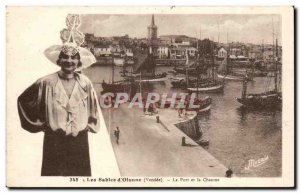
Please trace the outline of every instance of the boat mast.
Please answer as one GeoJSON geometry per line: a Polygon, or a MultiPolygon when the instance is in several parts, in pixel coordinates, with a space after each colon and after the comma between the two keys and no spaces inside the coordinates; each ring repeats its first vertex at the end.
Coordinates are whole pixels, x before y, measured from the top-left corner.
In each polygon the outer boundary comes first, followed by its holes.
{"type": "MultiPolygon", "coordinates": [[[[200,24],[200,45],[198,49],[199,56],[198,54],[199,58],[199,66],[200,68],[200,56],[202,60],[201,61],[203,62],[202,65],[202,69],[206,69],[203,67],[205,67],[204,56],[203,52],[202,49],[203,51],[202,38],[202,30],[201,32],[202,29],[200,24]]],[[[203,74],[200,73],[200,79],[202,76],[201,75],[203,74]]]]}
{"type": "Polygon", "coordinates": [[[264,58],[263,59],[264,48],[264,39],[262,39],[261,51],[262,57],[262,61],[264,58]]]}
{"type": "MultiPolygon", "coordinates": [[[[198,35],[196,38],[197,42],[197,51],[200,51],[199,50],[198,41],[198,37],[197,39],[198,35]]],[[[198,52],[198,53],[199,53],[200,52],[198,52]]]]}
{"type": "Polygon", "coordinates": [[[201,37],[202,33],[201,35],[201,31],[202,29],[200,24],[200,42],[202,38],[201,37]]]}
{"type": "MultiPolygon", "coordinates": [[[[243,79],[243,84],[242,95],[242,99],[246,99],[247,93],[247,88],[248,76],[247,71],[246,69],[246,73],[243,79]]],[[[255,65],[253,64],[252,64],[253,66],[255,65]]]]}
{"type": "Polygon", "coordinates": [[[113,55],[112,58],[112,85],[114,82],[114,53],[111,55],[113,55]]]}
{"type": "Polygon", "coordinates": [[[274,79],[275,83],[275,92],[278,92],[278,60],[277,62],[278,58],[278,41],[276,37],[276,54],[275,69],[275,81],[274,79]]]}
{"type": "Polygon", "coordinates": [[[142,75],[141,70],[139,76],[140,80],[139,78],[140,84],[140,93],[142,97],[142,80],[141,82],[142,78],[142,75]]]}
{"type": "Polygon", "coordinates": [[[219,29],[219,19],[218,22],[218,48],[219,46],[219,38],[220,34],[219,29]]]}
{"type": "Polygon", "coordinates": [[[227,31],[227,46],[228,44],[228,29],[227,31]]]}
{"type": "Polygon", "coordinates": [[[213,72],[212,70],[213,81],[215,82],[215,71],[214,56],[214,41],[212,41],[211,51],[212,59],[212,64],[213,70],[212,68],[213,72]]]}
{"type": "Polygon", "coordinates": [[[125,65],[127,60],[127,56],[125,51],[124,65],[123,63],[122,69],[123,73],[123,77],[125,77],[125,75],[126,65],[125,65]]]}
{"type": "Polygon", "coordinates": [[[226,60],[227,58],[226,63],[225,69],[226,68],[225,70],[227,71],[225,72],[226,74],[227,75],[229,71],[229,65],[228,67],[229,63],[230,49],[230,45],[228,41],[228,28],[227,30],[227,45],[228,47],[227,54],[226,58],[227,56],[226,60]]]}
{"type": "MultiPolygon", "coordinates": [[[[197,77],[197,81],[196,86],[197,88],[196,93],[196,97],[198,100],[198,88],[199,74],[199,62],[200,64],[199,57],[199,53],[198,38],[198,34],[196,34],[197,42],[197,56],[196,60],[197,58],[196,65],[196,69],[197,73],[196,71],[197,77]]],[[[200,38],[201,36],[201,24],[200,26],[200,38]]]]}
{"type": "Polygon", "coordinates": [[[188,66],[189,60],[188,56],[187,49],[185,50],[186,56],[186,80],[187,88],[189,83],[188,70],[188,66]]]}
{"type": "Polygon", "coordinates": [[[244,75],[243,83],[242,98],[242,99],[246,99],[247,91],[247,80],[248,76],[247,78],[247,72],[245,76],[244,75]]]}
{"type": "MultiPolygon", "coordinates": [[[[275,64],[275,79],[274,77],[275,85],[275,92],[277,92],[277,62],[275,61],[275,57],[274,53],[275,55],[274,40],[274,34],[275,36],[274,32],[274,28],[273,17],[272,18],[272,39],[273,37],[272,41],[272,45],[273,51],[272,49],[273,53],[272,56],[273,64],[275,64]]],[[[277,38],[276,40],[276,49],[277,47],[277,38]]]]}

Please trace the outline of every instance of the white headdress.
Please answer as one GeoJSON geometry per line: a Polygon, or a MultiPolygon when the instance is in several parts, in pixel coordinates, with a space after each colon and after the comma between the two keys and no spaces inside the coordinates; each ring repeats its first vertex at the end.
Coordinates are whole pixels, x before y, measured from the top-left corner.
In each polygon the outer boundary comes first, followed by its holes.
{"type": "Polygon", "coordinates": [[[85,35],[81,32],[78,29],[81,23],[79,14],[68,14],[66,18],[66,24],[67,28],[62,29],[60,32],[60,37],[62,41],[63,45],[56,45],[52,46],[45,50],[44,54],[45,54],[48,59],[52,62],[56,64],[56,62],[61,51],[65,54],[71,56],[73,56],[78,53],[81,55],[82,68],[85,68],[90,65],[96,62],[96,60],[93,54],[88,50],[86,48],[80,47],[84,42],[85,40],[85,35]]]}

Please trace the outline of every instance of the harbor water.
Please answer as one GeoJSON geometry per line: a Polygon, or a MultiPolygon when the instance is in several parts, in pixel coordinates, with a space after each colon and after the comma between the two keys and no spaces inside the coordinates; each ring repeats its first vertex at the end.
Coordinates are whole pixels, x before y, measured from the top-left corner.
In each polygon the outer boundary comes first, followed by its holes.
{"type": "MultiPolygon", "coordinates": [[[[205,149],[227,167],[232,169],[236,176],[251,177],[279,177],[282,173],[282,114],[280,110],[275,111],[253,110],[247,110],[243,109],[236,99],[241,96],[242,90],[242,82],[238,81],[226,81],[223,93],[219,93],[199,94],[199,97],[211,96],[213,100],[211,108],[209,112],[198,115],[199,124],[203,132],[203,139],[209,140],[209,146],[205,149]],[[258,160],[264,160],[263,162],[258,160]]],[[[84,70],[84,74],[88,76],[92,82],[98,95],[103,90],[101,85],[102,81],[111,82],[112,78],[112,66],[96,66],[94,65],[84,70]]],[[[248,83],[248,93],[260,93],[274,88],[273,78],[261,77],[256,77],[253,81],[248,83]]],[[[144,88],[154,92],[163,93],[181,92],[181,89],[172,89],[170,81],[168,80],[162,83],[154,83],[150,85],[143,85],[144,88]]],[[[114,80],[122,80],[122,67],[114,67],[114,80]]],[[[156,70],[157,73],[167,72],[173,69],[173,67],[167,67],[159,66],[156,70]]],[[[130,66],[127,70],[130,71],[130,66]]]]}

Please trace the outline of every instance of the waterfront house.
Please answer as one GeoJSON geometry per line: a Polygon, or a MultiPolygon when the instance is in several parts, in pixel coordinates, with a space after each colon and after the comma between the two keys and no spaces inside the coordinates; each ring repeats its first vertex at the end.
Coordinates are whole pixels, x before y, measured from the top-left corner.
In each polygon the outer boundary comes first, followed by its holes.
{"type": "Polygon", "coordinates": [[[265,49],[264,47],[263,55],[263,59],[267,61],[271,61],[273,58],[273,48],[271,47],[266,47],[265,49]]]}
{"type": "Polygon", "coordinates": [[[185,49],[189,56],[192,58],[196,57],[197,49],[193,47],[189,46],[185,47],[181,47],[184,49],[185,49]]]}
{"type": "Polygon", "coordinates": [[[108,46],[96,46],[98,47],[94,47],[94,53],[95,57],[110,57],[112,55],[111,50],[112,49],[108,46]]]}
{"type": "Polygon", "coordinates": [[[250,60],[254,60],[254,61],[262,58],[262,54],[261,50],[255,49],[253,49],[248,52],[248,56],[250,60]]]}
{"type": "Polygon", "coordinates": [[[227,52],[224,47],[220,47],[218,50],[217,54],[217,58],[222,59],[226,58],[227,56],[227,52]]]}
{"type": "Polygon", "coordinates": [[[128,48],[126,48],[124,49],[125,55],[127,58],[133,58],[133,53],[132,49],[128,48]]]}
{"type": "Polygon", "coordinates": [[[168,59],[169,57],[169,47],[167,45],[163,44],[162,44],[158,46],[157,53],[159,59],[168,59]]]}
{"type": "Polygon", "coordinates": [[[185,51],[186,51],[185,49],[173,47],[174,48],[170,48],[170,59],[184,59],[185,57],[185,51]]]}
{"type": "Polygon", "coordinates": [[[170,47],[169,50],[170,55],[170,59],[185,59],[186,57],[186,53],[192,58],[196,57],[197,49],[193,47],[189,47],[191,46],[187,47],[170,47]]]}

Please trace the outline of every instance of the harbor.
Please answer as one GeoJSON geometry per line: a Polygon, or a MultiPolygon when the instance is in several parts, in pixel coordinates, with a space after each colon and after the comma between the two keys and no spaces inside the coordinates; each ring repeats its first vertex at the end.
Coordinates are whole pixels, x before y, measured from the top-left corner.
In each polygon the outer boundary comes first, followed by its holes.
{"type": "Polygon", "coordinates": [[[247,44],[239,42],[228,42],[228,32],[226,44],[219,41],[220,35],[218,26],[218,41],[208,38],[201,38],[201,28],[199,37],[194,38],[184,35],[163,35],[158,37],[158,27],[152,14],[150,24],[148,28],[148,37],[144,39],[132,39],[127,35],[119,37],[103,38],[98,39],[92,34],[88,34],[87,47],[97,57],[102,59],[83,71],[92,82],[100,100],[102,96],[106,96],[104,103],[110,108],[102,107],[102,111],[120,171],[122,176],[209,176],[230,177],[234,176],[247,177],[278,177],[282,175],[282,114],[281,73],[282,63],[281,58],[282,51],[274,32],[274,26],[272,30],[272,44],[247,44]],[[264,160],[260,167],[251,168],[259,160],[264,160]],[[176,93],[185,94],[184,100],[178,99],[176,93]],[[140,105],[132,108],[127,103],[140,105]],[[105,62],[105,57],[110,58],[109,62],[105,62]],[[170,101],[166,102],[165,97],[169,97],[170,101]]]}
{"type": "MultiPolygon", "coordinates": [[[[203,132],[202,139],[209,140],[209,144],[206,148],[196,147],[202,149],[218,160],[220,164],[227,168],[231,168],[236,176],[248,176],[275,177],[281,175],[281,148],[282,138],[281,123],[282,112],[279,110],[272,111],[252,110],[243,109],[241,104],[237,102],[236,98],[240,97],[242,93],[242,83],[238,81],[226,81],[223,93],[209,93],[213,100],[210,111],[198,115],[197,117],[199,126],[203,132]],[[252,159],[256,159],[267,156],[270,158],[267,163],[260,167],[250,171],[244,169],[248,164],[248,160],[252,159]]],[[[161,125],[157,125],[155,121],[155,114],[151,117],[145,116],[142,109],[129,109],[130,113],[125,113],[123,108],[102,109],[105,121],[110,133],[111,140],[116,156],[122,147],[122,135],[125,135],[123,142],[127,144],[131,143],[133,147],[138,145],[134,143],[141,138],[150,135],[147,139],[154,144],[157,141],[162,140],[163,135],[169,133],[161,125]],[[120,145],[116,145],[113,133],[115,126],[119,126],[121,130],[120,145]],[[127,127],[133,126],[127,122],[136,123],[135,127],[130,129],[131,135],[127,135],[127,127]],[[133,116],[138,117],[138,120],[145,120],[144,123],[133,119],[133,116]],[[156,126],[152,130],[149,121],[156,126]]],[[[101,84],[103,80],[110,82],[112,77],[112,66],[100,66],[94,65],[84,70],[84,72],[91,80],[98,95],[102,92],[102,88],[101,84]]],[[[266,77],[257,77],[247,85],[249,92],[254,92],[259,93],[274,87],[273,79],[266,77]]],[[[172,92],[179,92],[182,90],[172,88],[169,78],[166,81],[148,85],[144,82],[143,87],[157,93],[172,92]]],[[[181,137],[186,135],[180,129],[176,127],[178,135],[176,139],[171,137],[164,139],[168,143],[176,144],[176,148],[181,148],[181,137]]],[[[115,70],[115,80],[123,80],[121,74],[123,68],[117,67],[115,70]]],[[[173,67],[161,67],[155,69],[159,72],[169,72],[173,67]]],[[[173,109],[174,117],[179,120],[177,111],[173,109]]],[[[199,93],[200,99],[205,97],[209,94],[199,93]]],[[[164,110],[158,109],[158,115],[162,114],[164,110]]],[[[126,175],[132,174],[125,171],[123,174],[126,175]]],[[[149,175],[155,173],[156,170],[150,172],[149,175]]],[[[223,169],[219,175],[224,175],[223,169]]],[[[167,78],[174,76],[168,74],[167,78]]],[[[138,151],[135,156],[140,156],[138,151]]],[[[122,153],[130,154],[127,151],[122,153]]],[[[153,155],[157,151],[152,151],[153,155]]],[[[160,152],[155,156],[160,156],[160,152]]],[[[177,159],[186,159],[182,157],[177,159]]],[[[131,154],[135,153],[130,150],[131,154]]],[[[129,164],[129,160],[125,160],[129,164]]],[[[201,173],[197,175],[201,176],[201,173]]]]}

